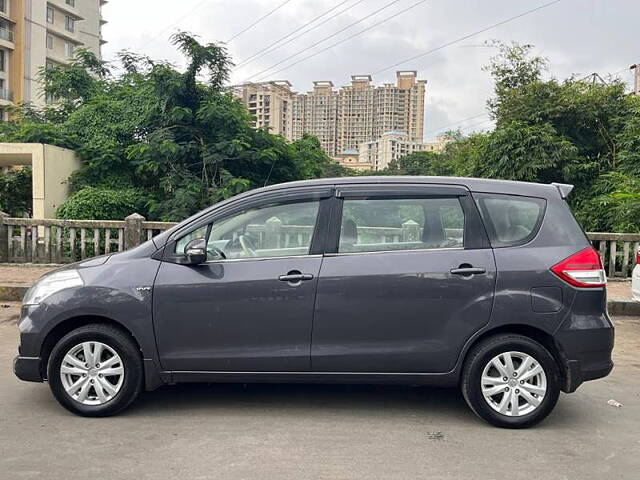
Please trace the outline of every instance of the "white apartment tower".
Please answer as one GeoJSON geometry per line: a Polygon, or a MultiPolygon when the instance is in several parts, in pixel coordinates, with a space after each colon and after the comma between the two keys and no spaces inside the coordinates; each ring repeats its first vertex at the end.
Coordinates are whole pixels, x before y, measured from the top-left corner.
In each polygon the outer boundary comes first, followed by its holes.
{"type": "MultiPolygon", "coordinates": [[[[403,131],[390,131],[384,133],[377,139],[369,142],[365,142],[359,145],[357,161],[359,166],[366,166],[370,169],[375,170],[381,170],[388,167],[391,162],[399,159],[412,153],[421,151],[430,152],[441,152],[445,147],[449,140],[447,136],[439,136],[434,142],[418,142],[410,140],[409,135],[403,131]]],[[[351,166],[349,163],[341,162],[346,166],[351,166]]]]}

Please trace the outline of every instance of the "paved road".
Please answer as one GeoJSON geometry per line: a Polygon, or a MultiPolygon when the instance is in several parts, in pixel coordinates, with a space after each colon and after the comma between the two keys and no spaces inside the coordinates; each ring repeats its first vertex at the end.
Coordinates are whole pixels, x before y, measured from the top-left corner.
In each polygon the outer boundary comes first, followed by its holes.
{"type": "Polygon", "coordinates": [[[10,369],[18,332],[10,319],[16,307],[0,309],[0,479],[75,479],[84,478],[117,479],[410,479],[640,479],[640,318],[617,318],[616,370],[608,379],[583,385],[574,395],[562,395],[556,410],[541,426],[525,431],[500,430],[485,425],[470,413],[457,391],[424,388],[349,386],[196,385],[168,387],[143,395],[131,409],[117,417],[106,419],[85,419],[71,415],[56,404],[46,385],[22,383],[15,379],[10,369]],[[621,409],[606,405],[611,398],[625,404],[621,409]]]}

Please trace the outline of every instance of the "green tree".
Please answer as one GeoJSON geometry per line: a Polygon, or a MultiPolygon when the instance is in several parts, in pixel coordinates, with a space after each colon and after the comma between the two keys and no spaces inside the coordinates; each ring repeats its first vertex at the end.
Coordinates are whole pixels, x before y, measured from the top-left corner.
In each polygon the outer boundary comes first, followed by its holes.
{"type": "Polygon", "coordinates": [[[62,205],[58,208],[57,213],[58,218],[69,219],[123,219],[133,213],[140,211],[143,206],[137,191],[132,188],[116,189],[112,189],[104,187],[86,187],[71,195],[69,199],[62,205]]]}
{"type": "Polygon", "coordinates": [[[391,162],[390,163],[386,173],[394,175],[416,175],[439,176],[446,176],[454,173],[446,157],[434,152],[418,151],[405,156],[391,162]]]}

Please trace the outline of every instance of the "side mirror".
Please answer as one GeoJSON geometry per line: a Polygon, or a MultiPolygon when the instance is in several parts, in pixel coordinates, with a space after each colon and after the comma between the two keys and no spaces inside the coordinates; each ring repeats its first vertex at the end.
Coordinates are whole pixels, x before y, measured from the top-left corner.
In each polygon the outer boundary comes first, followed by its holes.
{"type": "Polygon", "coordinates": [[[186,258],[186,264],[193,265],[197,265],[203,263],[207,260],[207,250],[206,239],[199,238],[190,241],[185,247],[184,251],[186,258]]]}

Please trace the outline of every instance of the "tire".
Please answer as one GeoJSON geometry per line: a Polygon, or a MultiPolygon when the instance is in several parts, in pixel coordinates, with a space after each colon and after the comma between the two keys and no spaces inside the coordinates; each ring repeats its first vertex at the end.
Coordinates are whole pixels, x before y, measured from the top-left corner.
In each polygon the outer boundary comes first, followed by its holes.
{"type": "Polygon", "coordinates": [[[558,366],[554,358],[546,348],[530,338],[516,334],[501,334],[483,340],[469,352],[464,367],[461,382],[461,389],[466,402],[474,413],[492,425],[503,428],[526,428],[534,425],[546,418],[556,405],[560,391],[560,382],[558,366]],[[493,361],[497,356],[503,369],[498,369],[493,361]],[[508,377],[504,376],[506,372],[513,372],[508,377]],[[506,361],[511,357],[511,365],[506,361]],[[502,383],[505,377],[507,382],[502,383]]]}
{"type": "Polygon", "coordinates": [[[116,414],[130,405],[141,391],[144,376],[141,354],[137,346],[129,334],[115,327],[104,324],[91,324],[77,328],[66,335],[54,346],[49,358],[47,370],[49,384],[53,394],[60,404],[73,413],[89,417],[104,417],[116,414]],[[85,358],[87,344],[90,354],[89,363],[82,364],[85,358]],[[73,397],[68,393],[67,389],[75,393],[73,397]],[[102,366],[97,362],[104,358],[102,366]],[[97,361],[90,355],[97,355],[97,361]]]}

